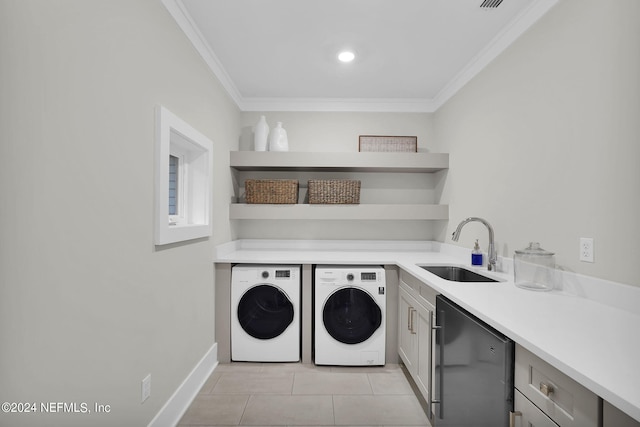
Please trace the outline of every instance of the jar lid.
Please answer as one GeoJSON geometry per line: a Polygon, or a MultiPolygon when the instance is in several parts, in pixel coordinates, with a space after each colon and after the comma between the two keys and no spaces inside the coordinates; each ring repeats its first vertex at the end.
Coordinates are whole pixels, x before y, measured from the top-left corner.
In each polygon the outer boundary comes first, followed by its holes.
{"type": "Polygon", "coordinates": [[[536,256],[551,256],[555,254],[545,250],[541,248],[539,242],[530,242],[528,247],[524,249],[519,250],[515,250],[516,254],[536,256]]]}

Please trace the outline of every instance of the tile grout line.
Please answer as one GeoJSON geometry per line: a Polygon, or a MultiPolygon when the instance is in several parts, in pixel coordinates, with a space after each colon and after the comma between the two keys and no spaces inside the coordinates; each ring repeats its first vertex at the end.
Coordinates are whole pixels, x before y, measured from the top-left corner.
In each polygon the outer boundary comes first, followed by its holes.
{"type": "MultiPolygon", "coordinates": [[[[247,407],[249,406],[249,402],[250,402],[254,395],[250,393],[246,401],[241,414],[239,421],[237,425],[239,426],[243,424],[243,419],[246,413],[247,407]]],[[[260,373],[264,373],[265,369],[263,364],[260,364],[260,369],[256,372],[260,373]]],[[[234,376],[238,374],[238,372],[233,372],[234,376]]],[[[226,393],[224,394],[228,394],[230,393],[226,393]]]]}
{"type": "Polygon", "coordinates": [[[373,388],[373,386],[371,380],[370,373],[366,373],[367,380],[370,388],[371,393],[369,394],[374,395],[375,395],[373,388]]]}
{"type": "Polygon", "coordinates": [[[337,424],[336,416],[335,403],[335,395],[332,394],[331,396],[332,400],[332,409],[333,421],[333,425],[336,426],[337,424]]]}
{"type": "Polygon", "coordinates": [[[250,394],[247,399],[243,408],[242,413],[237,424],[238,426],[243,424],[243,419],[250,400],[251,400],[252,396],[251,394],[250,394]]]}

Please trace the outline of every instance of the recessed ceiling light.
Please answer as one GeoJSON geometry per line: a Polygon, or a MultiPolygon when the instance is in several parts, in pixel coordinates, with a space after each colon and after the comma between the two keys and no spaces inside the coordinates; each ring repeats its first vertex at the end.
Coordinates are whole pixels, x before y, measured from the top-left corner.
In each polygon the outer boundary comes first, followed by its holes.
{"type": "Polygon", "coordinates": [[[338,58],[341,62],[345,62],[345,63],[353,61],[355,57],[355,55],[353,52],[349,51],[343,51],[338,54],[338,58]]]}

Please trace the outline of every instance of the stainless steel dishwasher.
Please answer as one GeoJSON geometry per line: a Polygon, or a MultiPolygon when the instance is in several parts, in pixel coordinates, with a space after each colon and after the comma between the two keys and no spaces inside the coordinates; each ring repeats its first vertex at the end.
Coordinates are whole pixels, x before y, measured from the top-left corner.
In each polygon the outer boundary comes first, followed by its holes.
{"type": "Polygon", "coordinates": [[[436,299],[436,333],[434,389],[434,427],[448,426],[463,427],[500,427],[509,425],[509,412],[513,410],[514,342],[440,294],[436,299]]]}

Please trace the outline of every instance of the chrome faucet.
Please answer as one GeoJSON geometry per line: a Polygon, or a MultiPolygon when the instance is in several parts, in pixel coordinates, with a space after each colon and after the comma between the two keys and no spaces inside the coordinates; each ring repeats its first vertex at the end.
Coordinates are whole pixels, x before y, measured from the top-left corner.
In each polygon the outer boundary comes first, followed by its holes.
{"type": "Polygon", "coordinates": [[[489,257],[488,262],[488,271],[495,271],[497,258],[495,250],[494,239],[494,232],[492,227],[485,219],[477,217],[469,217],[458,224],[456,229],[452,235],[452,240],[456,242],[459,240],[460,234],[463,227],[467,223],[476,221],[483,223],[487,227],[489,235],[489,239],[488,254],[489,257]]]}

